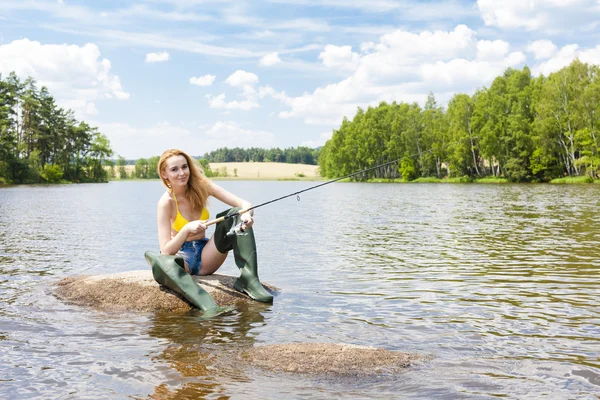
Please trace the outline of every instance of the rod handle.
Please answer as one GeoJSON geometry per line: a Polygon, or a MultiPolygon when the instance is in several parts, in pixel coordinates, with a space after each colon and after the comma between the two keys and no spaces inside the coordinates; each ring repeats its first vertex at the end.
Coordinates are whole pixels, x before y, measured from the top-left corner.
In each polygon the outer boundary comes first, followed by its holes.
{"type": "MultiPolygon", "coordinates": [[[[225,220],[225,216],[223,216],[209,221],[205,224],[207,227],[218,223],[225,220]]],[[[238,211],[237,214],[240,215],[250,210],[250,208],[246,208],[238,211]]]]}

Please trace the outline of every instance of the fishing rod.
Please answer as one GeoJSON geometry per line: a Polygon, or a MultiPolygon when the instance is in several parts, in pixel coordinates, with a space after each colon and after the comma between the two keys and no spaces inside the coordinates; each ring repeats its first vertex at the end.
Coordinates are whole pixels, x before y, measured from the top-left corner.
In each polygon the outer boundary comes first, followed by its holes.
{"type": "MultiPolygon", "coordinates": [[[[288,194],[272,200],[267,201],[258,205],[242,209],[235,212],[207,222],[206,227],[245,213],[247,212],[267,205],[296,195],[300,201],[299,194],[342,180],[348,178],[365,173],[366,172],[399,162],[402,158],[394,160],[368,168],[319,184],[310,187],[293,193],[288,194]]],[[[242,222],[236,226],[232,227],[231,231],[227,233],[227,236],[242,235],[246,234],[244,224],[242,222]]],[[[432,153],[434,149],[431,149],[408,156],[411,157],[421,156],[425,153],[432,153]]],[[[447,143],[446,146],[460,142],[460,139],[458,141],[447,143]]],[[[478,136],[473,138],[478,139],[478,136]]]]}
{"type": "MultiPolygon", "coordinates": [[[[300,194],[326,185],[348,178],[385,166],[399,162],[402,159],[399,159],[384,163],[368,168],[319,184],[310,187],[305,189],[276,198],[254,206],[242,209],[230,214],[211,220],[206,223],[207,227],[250,211],[287,198],[295,196],[300,200],[299,196],[300,194]]],[[[227,235],[229,236],[245,234],[243,223],[241,223],[233,228],[227,235]]]]}

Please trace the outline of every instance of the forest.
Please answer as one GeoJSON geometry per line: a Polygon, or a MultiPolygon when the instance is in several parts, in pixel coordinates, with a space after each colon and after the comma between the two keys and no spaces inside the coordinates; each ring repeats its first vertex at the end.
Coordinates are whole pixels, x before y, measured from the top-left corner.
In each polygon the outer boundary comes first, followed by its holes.
{"type": "Polygon", "coordinates": [[[0,76],[0,184],[76,182],[99,182],[106,181],[107,175],[104,165],[110,162],[108,158],[113,154],[109,141],[98,129],[75,119],[72,111],[59,107],[54,98],[44,86],[38,89],[35,80],[31,78],[21,81],[14,72],[5,77],[0,76]]]}
{"type": "Polygon", "coordinates": [[[423,108],[416,103],[381,103],[364,111],[360,107],[352,120],[345,119],[321,150],[318,162],[321,175],[327,177],[340,177],[391,161],[397,162],[358,176],[358,180],[373,179],[400,179],[406,181],[433,179],[461,179],[468,181],[480,178],[499,179],[515,182],[545,182],[562,177],[582,177],[584,182],[598,179],[600,171],[600,139],[598,129],[600,125],[600,67],[574,60],[570,65],[548,76],[533,77],[529,68],[507,70],[493,81],[489,88],[481,88],[471,96],[459,93],[454,95],[445,107],[439,106],[431,92],[423,108]]]}
{"type": "Polygon", "coordinates": [[[235,148],[221,148],[204,155],[204,158],[211,162],[271,162],[294,163],[316,165],[318,160],[319,150],[307,147],[299,146],[300,147],[283,149],[275,148],[270,149],[254,148],[250,148],[246,149],[237,147],[235,148]]]}

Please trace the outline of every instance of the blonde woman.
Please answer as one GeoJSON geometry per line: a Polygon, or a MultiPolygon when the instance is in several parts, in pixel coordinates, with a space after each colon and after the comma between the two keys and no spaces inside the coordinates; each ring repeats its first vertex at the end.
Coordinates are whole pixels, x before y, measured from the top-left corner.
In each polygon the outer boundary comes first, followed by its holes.
{"type": "Polygon", "coordinates": [[[234,284],[235,289],[248,295],[255,300],[263,302],[271,302],[274,298],[262,285],[258,279],[256,248],[252,227],[253,223],[253,211],[247,212],[233,218],[228,218],[216,225],[215,233],[209,240],[206,236],[206,224],[210,217],[207,208],[208,197],[212,196],[233,208],[217,215],[217,217],[234,213],[239,210],[250,208],[251,204],[207,179],[203,174],[197,162],[181,150],[171,149],[166,151],[161,155],[157,168],[157,172],[167,189],[158,202],[157,210],[158,236],[161,255],[172,255],[183,258],[185,271],[192,275],[209,275],[218,270],[224,262],[230,249],[234,251],[236,265],[240,268],[241,274],[234,284]],[[241,222],[245,227],[245,236],[227,235],[231,228],[241,222]]]}

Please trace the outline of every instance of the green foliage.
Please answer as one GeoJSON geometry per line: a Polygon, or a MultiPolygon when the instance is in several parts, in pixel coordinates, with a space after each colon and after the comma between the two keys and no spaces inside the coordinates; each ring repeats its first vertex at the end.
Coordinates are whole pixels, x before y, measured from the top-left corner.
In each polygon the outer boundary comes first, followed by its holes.
{"type": "Polygon", "coordinates": [[[119,174],[119,179],[127,179],[129,178],[125,165],[127,165],[125,159],[121,156],[119,156],[116,162],[119,174]]]}
{"type": "Polygon", "coordinates": [[[580,176],[576,177],[569,177],[557,178],[550,181],[550,183],[555,184],[585,184],[594,183],[594,179],[589,176],[580,176]]]}
{"type": "Polygon", "coordinates": [[[473,182],[473,178],[472,178],[468,176],[464,176],[460,177],[456,177],[444,179],[443,182],[448,183],[469,183],[473,182]]]}
{"type": "Polygon", "coordinates": [[[277,148],[269,149],[253,148],[245,149],[244,148],[221,148],[204,155],[204,158],[209,162],[269,162],[295,163],[316,165],[319,153],[319,149],[311,149],[307,147],[287,148],[283,150],[277,148]]]}
{"type": "Polygon", "coordinates": [[[37,88],[35,80],[28,78],[23,83],[15,73],[11,73],[6,77],[0,76],[0,178],[6,183],[20,183],[57,182],[62,180],[58,176],[62,172],[62,179],[77,182],[94,182],[106,180],[107,172],[104,168],[104,162],[112,153],[108,139],[95,128],[74,119],[72,112],[58,107],[46,87],[37,88]]]}
{"type": "Polygon", "coordinates": [[[382,102],[377,107],[359,108],[352,120],[345,118],[320,151],[318,162],[321,175],[331,179],[393,161],[399,161],[401,165],[391,164],[354,178],[358,180],[396,179],[413,180],[430,177],[445,178],[444,182],[466,182],[490,177],[512,182],[546,182],[562,176],[588,176],[594,179],[600,178],[600,66],[586,64],[576,60],[568,66],[547,77],[533,78],[527,66],[520,70],[510,68],[494,80],[489,88],[482,88],[472,96],[458,93],[453,96],[445,110],[438,106],[433,95],[429,95],[423,109],[416,104],[382,102]]]}
{"type": "Polygon", "coordinates": [[[436,177],[421,177],[412,181],[412,183],[437,183],[442,182],[442,180],[436,177]]]}
{"type": "Polygon", "coordinates": [[[105,160],[104,163],[104,165],[107,169],[108,178],[112,180],[117,178],[116,177],[115,162],[111,160],[105,160]]]}
{"type": "Polygon", "coordinates": [[[411,181],[417,178],[417,174],[414,161],[411,157],[406,156],[401,159],[400,173],[404,181],[411,181]]]}
{"type": "Polygon", "coordinates": [[[222,177],[227,177],[228,175],[227,167],[223,166],[224,167],[218,168],[218,169],[215,176],[222,177]]]}
{"type": "Polygon", "coordinates": [[[527,159],[512,157],[507,160],[504,167],[505,171],[505,175],[509,181],[514,182],[522,182],[531,181],[532,177],[531,172],[526,164],[527,159]]]}
{"type": "Polygon", "coordinates": [[[51,183],[57,183],[61,181],[63,175],[63,171],[61,169],[58,165],[52,165],[46,164],[41,168],[40,175],[46,182],[51,183]]]}
{"type": "Polygon", "coordinates": [[[149,165],[148,161],[144,158],[139,158],[141,159],[138,159],[135,165],[135,169],[134,174],[136,178],[145,179],[149,178],[149,165]]]}
{"type": "Polygon", "coordinates": [[[160,156],[153,156],[148,159],[148,172],[147,174],[149,179],[159,179],[158,170],[157,172],[158,163],[160,160],[160,156]]]}
{"type": "Polygon", "coordinates": [[[204,171],[205,176],[209,178],[217,176],[215,174],[215,172],[213,172],[210,166],[209,162],[206,158],[202,158],[198,160],[201,167],[204,171]]]}
{"type": "Polygon", "coordinates": [[[478,183],[492,183],[496,184],[503,183],[508,183],[509,181],[508,179],[499,177],[487,177],[485,178],[476,179],[475,182],[478,183]]]}

